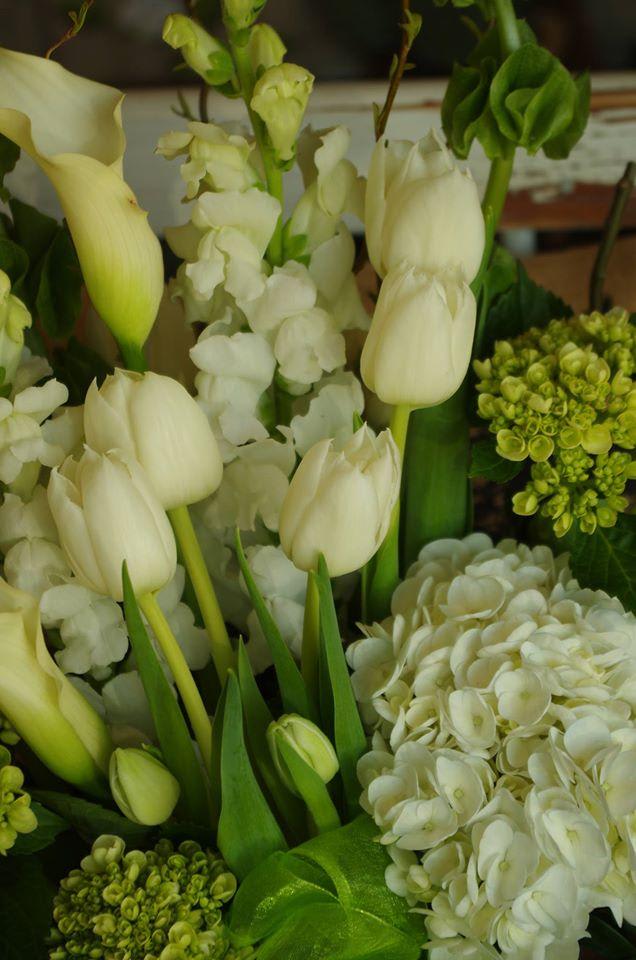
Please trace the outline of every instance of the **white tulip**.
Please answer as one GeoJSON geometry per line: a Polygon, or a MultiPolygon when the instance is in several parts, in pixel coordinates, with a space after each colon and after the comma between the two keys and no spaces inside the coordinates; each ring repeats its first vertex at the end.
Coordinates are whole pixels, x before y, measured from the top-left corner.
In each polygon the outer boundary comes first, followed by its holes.
{"type": "Polygon", "coordinates": [[[469,284],[476,276],[484,250],[485,230],[477,188],[470,174],[459,170],[436,130],[431,130],[428,135],[418,142],[380,140],[374,149],[369,170],[365,206],[366,239],[371,262],[381,278],[404,261],[432,273],[453,270],[469,284]]]}
{"type": "Polygon", "coordinates": [[[206,498],[218,488],[222,477],[222,463],[216,441],[204,412],[183,386],[174,379],[151,372],[142,375],[116,369],[114,374],[107,377],[99,390],[95,380],[87,392],[84,409],[84,428],[88,445],[100,454],[117,448],[138,461],[143,468],[159,502],[166,509],[192,504],[206,498]]]}
{"type": "Polygon", "coordinates": [[[52,471],[48,488],[49,505],[57,525],[62,547],[76,576],[83,584],[101,595],[109,596],[118,601],[123,600],[122,565],[126,561],[133,586],[139,595],[160,589],[174,574],[176,566],[176,547],[169,521],[145,474],[136,462],[115,451],[101,455],[87,448],[79,462],[68,458],[61,468],[52,471]]]}
{"type": "Polygon", "coordinates": [[[389,431],[384,431],[376,438],[365,424],[339,451],[335,451],[333,440],[325,439],[314,445],[304,457],[292,480],[281,512],[279,530],[282,548],[298,568],[306,570],[315,569],[320,553],[324,555],[331,576],[338,576],[358,570],[373,556],[386,536],[393,507],[399,494],[400,480],[400,458],[398,449],[389,431]]]}
{"type": "Polygon", "coordinates": [[[404,265],[394,269],[383,282],[369,332],[362,351],[361,368],[364,383],[386,403],[424,407],[439,404],[454,394],[462,383],[470,361],[476,318],[476,301],[468,285],[450,275],[433,276],[419,269],[404,265]]]}

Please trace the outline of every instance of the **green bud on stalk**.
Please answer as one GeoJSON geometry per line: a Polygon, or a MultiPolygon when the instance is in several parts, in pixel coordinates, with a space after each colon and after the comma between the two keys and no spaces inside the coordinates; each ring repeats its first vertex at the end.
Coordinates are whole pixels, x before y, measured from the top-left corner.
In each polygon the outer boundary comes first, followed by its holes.
{"type": "Polygon", "coordinates": [[[145,750],[134,748],[118,748],[113,751],[110,761],[109,776],[113,798],[124,815],[133,822],[149,826],[159,825],[170,817],[179,799],[180,789],[178,782],[162,762],[145,750]]]}
{"type": "Polygon", "coordinates": [[[23,790],[24,777],[22,771],[17,767],[11,764],[11,757],[8,750],[0,745],[0,855],[6,855],[7,851],[12,848],[19,834],[29,834],[37,828],[37,819],[30,807],[30,795],[23,790]]]}
{"type": "Polygon", "coordinates": [[[295,794],[299,793],[293,778],[284,760],[281,756],[280,742],[284,741],[315,771],[324,783],[330,782],[339,769],[339,763],[333,746],[327,736],[312,722],[296,714],[288,714],[271,723],[267,731],[267,740],[274,763],[283,783],[295,794]]]}

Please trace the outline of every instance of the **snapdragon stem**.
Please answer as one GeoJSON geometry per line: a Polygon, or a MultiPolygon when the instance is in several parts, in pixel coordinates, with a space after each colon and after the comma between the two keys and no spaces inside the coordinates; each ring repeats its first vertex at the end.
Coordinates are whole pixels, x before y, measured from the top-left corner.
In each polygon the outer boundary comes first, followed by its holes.
{"type": "Polygon", "coordinates": [[[192,522],[187,505],[169,509],[168,514],[201,611],[202,617],[208,633],[213,661],[222,687],[229,670],[235,667],[235,657],[211,578],[206,565],[192,522]]]}
{"type": "Polygon", "coordinates": [[[305,603],[301,657],[301,671],[311,701],[318,713],[319,706],[319,660],[320,638],[320,606],[317,582],[315,573],[311,570],[308,575],[305,603]]]}
{"type": "MultiPolygon", "coordinates": [[[[372,561],[372,571],[367,584],[366,597],[367,617],[376,620],[382,619],[388,614],[392,595],[400,579],[400,496],[398,498],[392,512],[388,532],[375,557],[372,561]]],[[[400,453],[400,458],[403,464],[411,407],[400,403],[393,408],[390,424],[391,433],[400,453]]]]}
{"type": "Polygon", "coordinates": [[[147,593],[137,598],[139,606],[151,627],[173,676],[188,716],[206,768],[207,769],[211,760],[212,740],[212,726],[198,689],[184,656],[160,607],[155,594],[147,593]]]}

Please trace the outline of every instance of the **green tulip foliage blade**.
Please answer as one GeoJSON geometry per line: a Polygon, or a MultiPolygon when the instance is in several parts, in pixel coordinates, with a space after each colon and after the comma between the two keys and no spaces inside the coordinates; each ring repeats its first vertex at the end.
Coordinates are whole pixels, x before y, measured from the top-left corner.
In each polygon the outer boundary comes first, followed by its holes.
{"type": "Polygon", "coordinates": [[[319,866],[301,860],[290,853],[276,852],[253,869],[240,885],[232,904],[230,922],[233,940],[237,946],[252,945],[266,938],[280,926],[292,912],[311,904],[336,903],[335,893],[328,878],[319,866]]]}
{"type": "Polygon", "coordinates": [[[66,820],[37,802],[33,802],[30,807],[37,818],[37,827],[33,832],[26,834],[19,834],[13,846],[9,851],[10,855],[30,855],[38,852],[51,845],[59,834],[69,829],[69,825],[66,820]]]}
{"type": "Polygon", "coordinates": [[[62,819],[84,840],[90,845],[102,834],[111,834],[119,836],[131,847],[142,846],[146,843],[151,832],[149,827],[134,823],[118,812],[103,807],[99,804],[68,794],[51,791],[36,790],[31,792],[32,798],[62,819]]]}
{"type": "Polygon", "coordinates": [[[228,686],[225,682],[218,700],[212,726],[211,762],[210,775],[210,799],[212,814],[212,822],[217,825],[221,808],[221,755],[223,732],[223,726],[228,686]]]}
{"type": "Polygon", "coordinates": [[[402,569],[406,570],[416,560],[421,549],[427,543],[435,539],[462,537],[468,532],[472,523],[470,489],[467,477],[470,460],[470,441],[467,411],[467,396],[468,388],[466,380],[455,395],[438,406],[416,410],[411,414],[403,469],[405,493],[402,506],[402,569]]]}
{"type": "Polygon", "coordinates": [[[221,809],[217,836],[219,848],[229,867],[241,880],[270,853],[286,849],[287,844],[278,824],[268,805],[255,777],[246,748],[243,727],[243,712],[239,685],[235,674],[230,671],[226,683],[226,694],[223,721],[220,764],[221,776],[221,809]]]}
{"type": "Polygon", "coordinates": [[[594,589],[602,589],[612,596],[618,597],[626,608],[636,613],[636,514],[621,514],[618,518],[615,526],[610,528],[598,528],[592,535],[584,533],[578,528],[572,528],[565,537],[555,542],[554,547],[556,551],[569,551],[571,570],[582,586],[594,589]]]}
{"type": "Polygon", "coordinates": [[[306,805],[318,833],[329,831],[336,829],[341,825],[338,813],[330,796],[327,786],[318,774],[296,751],[291,745],[281,738],[278,743],[278,749],[294,784],[306,805]]]}
{"type": "Polygon", "coordinates": [[[281,781],[273,762],[266,737],[267,728],[274,719],[262,695],[253,675],[244,643],[240,639],[238,650],[238,676],[244,715],[247,738],[251,753],[265,786],[270,794],[279,813],[294,836],[301,836],[303,828],[303,808],[299,802],[285,787],[281,781]]]}
{"type": "Polygon", "coordinates": [[[241,541],[240,532],[236,530],[236,549],[238,562],[251,600],[272,657],[284,708],[287,712],[296,713],[308,718],[313,718],[305,685],[300,671],[275,622],[262,597],[247,563],[241,541]]]}
{"type": "Polygon", "coordinates": [[[321,555],[318,563],[317,580],[320,602],[321,659],[324,664],[333,703],[333,739],[339,762],[347,809],[351,817],[359,811],[360,786],[357,776],[357,762],[367,748],[366,738],[351,684],[338,624],[329,575],[325,561],[321,555]]]}
{"type": "Polygon", "coordinates": [[[209,809],[203,772],[184,718],[170,685],[166,678],[142,620],[125,562],[123,572],[124,611],[132,648],[134,652],[143,686],[148,700],[165,764],[180,784],[181,790],[180,806],[186,818],[196,823],[209,824],[209,809]]]}

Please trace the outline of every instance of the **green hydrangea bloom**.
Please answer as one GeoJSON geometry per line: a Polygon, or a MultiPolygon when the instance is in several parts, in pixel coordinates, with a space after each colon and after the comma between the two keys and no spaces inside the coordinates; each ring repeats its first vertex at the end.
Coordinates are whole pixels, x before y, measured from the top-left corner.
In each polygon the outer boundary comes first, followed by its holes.
{"type": "Polygon", "coordinates": [[[617,307],[604,315],[598,312],[566,319],[553,320],[544,328],[532,328],[511,341],[497,341],[492,358],[474,363],[478,378],[478,411],[496,437],[499,456],[514,461],[532,460],[531,478],[524,490],[513,496],[513,509],[520,515],[539,513],[552,519],[556,536],[563,536],[575,522],[586,533],[616,524],[617,515],[629,505],[624,493],[628,480],[636,478],[636,460],[633,453],[636,443],[636,329],[626,310],[617,307]]]}
{"type": "Polygon", "coordinates": [[[6,855],[7,851],[12,848],[19,834],[31,833],[37,826],[37,818],[30,806],[31,800],[29,794],[23,790],[24,776],[19,768],[11,764],[11,757],[9,751],[4,746],[0,746],[0,855],[6,855]]]}
{"type": "Polygon", "coordinates": [[[95,960],[245,960],[253,956],[252,950],[236,952],[230,945],[228,931],[223,921],[222,908],[235,894],[236,880],[217,853],[205,851],[195,842],[184,842],[176,850],[170,841],[162,840],[151,851],[132,850],[126,854],[124,841],[120,837],[105,835],[96,839],[90,855],[62,881],[54,903],[54,927],[51,933],[50,960],[83,957],[95,960]]]}

